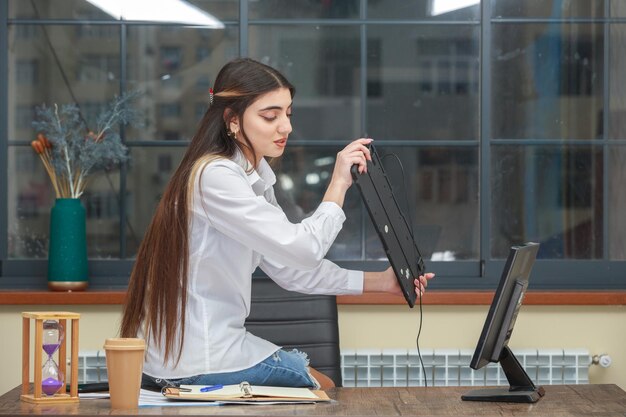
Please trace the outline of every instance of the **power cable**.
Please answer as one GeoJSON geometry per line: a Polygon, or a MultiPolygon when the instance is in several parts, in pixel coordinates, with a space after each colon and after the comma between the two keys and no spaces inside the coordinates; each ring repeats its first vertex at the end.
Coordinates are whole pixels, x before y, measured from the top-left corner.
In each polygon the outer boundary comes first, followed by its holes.
{"type": "MultiPolygon", "coordinates": [[[[381,162],[384,162],[384,159],[388,157],[394,157],[397,161],[401,171],[407,210],[410,222],[409,223],[402,212],[399,212],[407,226],[414,244],[416,258],[418,261],[422,258],[416,245],[413,230],[413,224],[408,196],[408,190],[404,168],[400,159],[396,154],[388,153],[381,157],[381,162]]],[[[423,314],[422,293],[420,290],[419,295],[419,314],[420,312],[418,332],[416,339],[416,345],[419,359],[424,378],[424,386],[428,387],[427,377],[420,349],[419,343],[423,322],[423,314]]]]}

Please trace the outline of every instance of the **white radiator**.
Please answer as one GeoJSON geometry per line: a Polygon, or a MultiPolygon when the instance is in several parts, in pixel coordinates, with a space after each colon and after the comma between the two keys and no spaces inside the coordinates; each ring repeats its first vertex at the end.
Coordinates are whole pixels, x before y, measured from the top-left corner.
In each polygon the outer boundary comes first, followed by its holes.
{"type": "MultiPolygon", "coordinates": [[[[387,349],[383,350],[367,349],[341,351],[341,364],[344,387],[424,386],[423,375],[416,350],[387,349]]],[[[499,365],[491,364],[480,370],[475,371],[468,367],[474,351],[469,349],[421,349],[429,386],[479,386],[508,385],[506,378],[499,365]]],[[[519,361],[534,382],[540,385],[559,384],[588,384],[588,369],[591,362],[589,351],[584,349],[527,349],[513,351],[519,361]]],[[[79,356],[79,383],[98,382],[107,381],[105,353],[102,349],[97,351],[80,351],[79,356]]]]}
{"type": "Polygon", "coordinates": [[[105,350],[98,350],[96,351],[79,351],[78,384],[82,383],[103,382],[108,381],[106,363],[105,350]]]}
{"type": "MultiPolygon", "coordinates": [[[[416,350],[387,349],[383,350],[367,349],[341,351],[341,360],[343,383],[344,387],[418,386],[424,386],[424,377],[416,350]]],[[[473,349],[420,349],[429,386],[480,386],[509,385],[499,364],[490,364],[476,372],[468,366],[473,354],[473,349]]],[[[535,383],[540,385],[561,384],[588,384],[588,371],[591,359],[588,349],[526,349],[513,351],[518,360],[535,383]]]]}

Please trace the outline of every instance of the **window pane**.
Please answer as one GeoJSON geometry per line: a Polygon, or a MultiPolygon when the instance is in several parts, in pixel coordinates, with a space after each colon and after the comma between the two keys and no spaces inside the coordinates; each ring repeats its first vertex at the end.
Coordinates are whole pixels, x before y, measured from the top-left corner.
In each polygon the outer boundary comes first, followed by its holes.
{"type": "Polygon", "coordinates": [[[610,15],[613,17],[622,17],[626,16],[626,3],[622,0],[611,0],[610,7],[610,15]]]}
{"type": "MultiPolygon", "coordinates": [[[[77,100],[88,129],[94,125],[97,115],[119,90],[119,28],[107,26],[41,26],[22,25],[9,27],[9,98],[9,140],[31,141],[37,134],[31,127],[35,116],[35,107],[44,103],[48,106],[68,104],[77,100]],[[93,48],[94,42],[98,42],[98,49],[93,48]]],[[[13,148],[9,157],[24,174],[14,179],[16,185],[9,190],[8,200],[13,202],[9,213],[10,257],[46,257],[49,215],[55,197],[50,181],[31,148],[13,148]]],[[[87,191],[82,200],[87,210],[87,231],[88,255],[93,258],[119,256],[119,230],[112,226],[119,223],[116,187],[120,180],[115,176],[112,180],[113,188],[98,175],[92,174],[87,191]]]]}
{"type": "Polygon", "coordinates": [[[541,0],[491,0],[492,4],[493,16],[498,17],[510,18],[514,17],[547,18],[583,18],[587,17],[600,18],[604,17],[605,0],[555,0],[551,1],[541,0]]]}
{"type": "Polygon", "coordinates": [[[479,122],[479,26],[421,26],[415,27],[378,25],[368,28],[368,62],[367,133],[377,139],[407,139],[411,140],[456,139],[477,139],[479,122]]]}
{"type": "Polygon", "coordinates": [[[34,151],[29,147],[8,147],[8,172],[13,174],[8,177],[8,258],[47,258],[50,210],[54,203],[55,195],[49,179],[41,162],[34,151]]]}
{"type": "Polygon", "coordinates": [[[453,2],[444,0],[382,0],[378,1],[368,1],[367,18],[394,19],[427,19],[450,20],[478,20],[480,16],[480,0],[458,0],[453,2]]]}
{"type": "MultiPolygon", "coordinates": [[[[479,179],[478,168],[478,151],[475,147],[467,148],[433,147],[424,148],[406,147],[385,147],[378,146],[377,151],[383,158],[384,167],[401,211],[408,214],[407,203],[411,209],[406,221],[413,222],[414,237],[424,259],[443,260],[466,260],[479,258],[479,231],[478,192],[479,179]],[[394,154],[401,158],[404,174],[403,174],[395,157],[383,157],[386,154],[394,154]]],[[[387,259],[382,246],[368,215],[366,215],[366,259],[387,259]]]]}
{"type": "MultiPolygon", "coordinates": [[[[288,146],[284,155],[275,165],[275,170],[277,177],[277,182],[274,188],[278,202],[292,222],[299,222],[316,210],[321,202],[333,171],[336,155],[342,148],[338,147],[314,147],[288,146]]],[[[361,259],[361,236],[362,215],[360,199],[357,190],[351,188],[346,196],[343,208],[346,215],[346,220],[341,231],[327,255],[328,259],[341,260],[350,260],[361,259]]]]}
{"type": "MultiPolygon", "coordinates": [[[[115,8],[117,2],[109,2],[107,11],[85,0],[9,0],[9,17],[21,19],[71,19],[94,20],[120,20],[120,11],[115,8]]],[[[142,3],[148,8],[149,1],[140,2],[133,0],[127,3],[134,3],[135,8],[126,4],[124,20],[132,20],[169,21],[173,22],[184,23],[177,13],[177,9],[184,7],[181,11],[181,15],[187,17],[191,16],[195,19],[209,18],[216,19],[238,19],[239,0],[190,0],[198,9],[190,11],[188,6],[184,8],[186,2],[170,2],[166,10],[163,4],[155,4],[156,12],[141,14],[142,3]]]]}
{"type": "Polygon", "coordinates": [[[237,20],[239,17],[239,6],[240,0],[188,0],[188,2],[209,13],[220,20],[237,20]]]}
{"type": "Polygon", "coordinates": [[[296,88],[297,92],[294,102],[292,139],[315,139],[338,140],[343,143],[360,136],[360,101],[359,97],[360,75],[359,67],[360,61],[359,27],[323,26],[250,26],[249,51],[251,57],[273,66],[281,71],[296,88]]]}
{"type": "Polygon", "coordinates": [[[626,260],[626,218],[624,211],[626,204],[626,147],[619,146],[609,147],[609,169],[608,182],[609,225],[608,229],[609,233],[609,255],[611,260],[626,260]]]}
{"type": "Polygon", "coordinates": [[[141,26],[128,28],[128,53],[127,57],[128,89],[136,89],[145,93],[145,98],[142,102],[141,109],[145,117],[145,122],[141,129],[127,129],[127,140],[190,140],[195,132],[198,122],[208,104],[208,89],[212,85],[219,70],[225,63],[238,55],[238,30],[236,26],[227,26],[223,29],[206,29],[175,27],[141,26]]]}
{"type": "Polygon", "coordinates": [[[134,257],[165,188],[171,176],[178,166],[185,152],[187,147],[131,147],[128,174],[126,182],[127,214],[128,223],[126,227],[126,257],[134,257]]]}
{"type": "Polygon", "coordinates": [[[249,14],[251,19],[273,19],[277,18],[304,19],[327,18],[358,18],[360,13],[360,0],[322,1],[298,0],[265,0],[249,2],[249,14]]]}
{"type": "Polygon", "coordinates": [[[86,210],[88,256],[94,258],[120,258],[120,252],[120,180],[119,169],[109,173],[101,172],[93,174],[86,190],[81,199],[86,210]]]}
{"type": "MultiPolygon", "coordinates": [[[[42,163],[30,147],[9,147],[9,172],[15,173],[9,177],[8,214],[8,224],[9,258],[47,258],[50,215],[50,211],[55,203],[55,194],[49,178],[43,167],[42,163]]],[[[113,172],[108,174],[102,173],[95,173],[90,176],[90,181],[81,201],[86,210],[86,225],[88,257],[93,258],[119,257],[119,173],[113,172]]]]}
{"type": "MultiPolygon", "coordinates": [[[[409,193],[412,207],[418,206],[412,213],[417,242],[423,255],[428,258],[447,255],[447,259],[478,259],[478,180],[477,153],[475,149],[450,150],[441,148],[419,151],[413,148],[388,148],[388,151],[400,155],[406,172],[417,172],[407,179],[409,189],[418,191],[409,193]]],[[[317,208],[322,199],[332,172],[338,147],[310,147],[292,146],[287,148],[285,155],[274,167],[277,175],[275,190],[278,202],[292,222],[299,222],[317,208]]],[[[171,174],[178,164],[184,152],[183,148],[132,148],[132,167],[129,171],[128,181],[129,195],[128,201],[129,217],[134,232],[128,232],[127,242],[129,256],[133,256],[151,218],[144,213],[152,213],[171,174]]],[[[348,191],[343,209],[347,217],[342,230],[328,254],[328,258],[336,260],[350,260],[361,259],[361,227],[366,215],[355,187],[348,191]]],[[[402,210],[406,212],[406,200],[402,200],[406,194],[396,162],[388,158],[385,163],[402,210]]],[[[366,217],[367,248],[366,259],[377,259],[385,256],[370,220],[366,217]]]]}
{"type": "MultiPolygon", "coordinates": [[[[290,221],[299,222],[316,210],[322,200],[335,163],[335,156],[341,148],[335,147],[312,147],[289,146],[282,158],[273,163],[277,178],[277,182],[274,187],[277,199],[290,221]]],[[[131,162],[127,180],[128,190],[128,214],[131,227],[127,229],[127,248],[128,256],[135,256],[140,242],[146,230],[167,183],[183,157],[186,147],[132,147],[131,162]]],[[[332,259],[359,259],[361,253],[360,238],[361,214],[360,199],[354,190],[349,192],[343,208],[347,218],[339,235],[327,256],[332,259]]]]}
{"type": "Polygon", "coordinates": [[[8,70],[9,140],[33,140],[36,135],[31,126],[35,113],[35,107],[44,103],[48,106],[67,104],[74,102],[73,95],[78,101],[82,114],[89,126],[93,126],[97,113],[119,92],[119,28],[106,26],[99,28],[107,30],[95,39],[87,31],[95,26],[42,26],[21,25],[9,27],[8,70]]]}
{"type": "Polygon", "coordinates": [[[114,20],[115,18],[109,14],[85,0],[31,0],[27,1],[21,0],[9,0],[9,17],[17,19],[73,19],[96,20],[114,20]]]}
{"type": "Polygon", "coordinates": [[[602,137],[603,85],[603,54],[604,42],[602,25],[578,24],[498,24],[493,26],[492,87],[492,134],[494,138],[511,139],[592,139],[602,137]]]}
{"type": "Polygon", "coordinates": [[[491,253],[494,258],[506,258],[510,246],[529,241],[541,242],[540,257],[554,259],[601,259],[603,255],[602,225],[603,221],[603,160],[601,147],[579,146],[562,147],[550,146],[494,146],[491,161],[492,190],[491,219],[491,253]]]}
{"type": "Polygon", "coordinates": [[[609,54],[610,70],[610,91],[609,98],[610,102],[609,125],[610,138],[617,139],[626,139],[626,25],[622,24],[612,24],[610,27],[610,50],[609,54]]]}

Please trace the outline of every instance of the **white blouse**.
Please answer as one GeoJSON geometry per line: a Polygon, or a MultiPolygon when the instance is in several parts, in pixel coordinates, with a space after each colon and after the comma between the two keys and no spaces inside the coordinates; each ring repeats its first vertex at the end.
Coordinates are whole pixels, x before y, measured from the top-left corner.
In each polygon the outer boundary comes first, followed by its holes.
{"type": "Polygon", "coordinates": [[[247,162],[240,152],[233,160],[221,159],[212,161],[199,171],[194,186],[190,235],[190,249],[186,327],[180,362],[176,365],[174,360],[163,363],[164,350],[148,339],[144,369],[145,374],[159,378],[180,378],[203,374],[238,371],[251,367],[274,353],[279,347],[246,331],[244,323],[250,311],[251,289],[251,276],[257,265],[283,288],[309,294],[360,294],[363,289],[363,272],[343,269],[324,258],[342,226],[345,216],[341,208],[333,202],[323,202],[313,214],[298,224],[291,223],[277,203],[272,186],[277,180],[268,163],[263,158],[257,170],[246,175],[247,162]]]}

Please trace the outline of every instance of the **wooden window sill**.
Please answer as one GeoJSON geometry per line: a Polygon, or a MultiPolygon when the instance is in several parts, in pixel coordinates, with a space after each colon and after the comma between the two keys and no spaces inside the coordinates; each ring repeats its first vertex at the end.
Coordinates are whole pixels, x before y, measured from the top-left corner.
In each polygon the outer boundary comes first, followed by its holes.
{"type": "Polygon", "coordinates": [[[119,305],[124,303],[126,295],[126,291],[122,290],[93,290],[70,292],[60,292],[40,290],[2,290],[0,293],[0,305],[119,305]]]}
{"type": "MultiPolygon", "coordinates": [[[[127,291],[119,290],[91,290],[80,292],[58,292],[35,290],[2,290],[0,294],[0,305],[119,305],[124,303],[127,291]]],[[[530,291],[525,295],[524,305],[626,305],[626,291],[530,291]]],[[[428,305],[490,305],[493,297],[494,291],[473,291],[430,291],[424,296],[423,304],[428,305]]],[[[337,303],[343,305],[401,305],[405,304],[404,298],[381,293],[370,293],[365,295],[355,296],[337,296],[337,303]]]]}
{"type": "MultiPolygon", "coordinates": [[[[528,291],[524,298],[524,305],[626,305],[626,291],[528,291]]],[[[490,305],[495,291],[479,291],[475,290],[461,291],[456,291],[431,291],[426,293],[422,301],[423,305],[490,305]]],[[[405,304],[404,298],[383,293],[372,293],[358,296],[341,296],[337,297],[338,304],[375,304],[384,305],[405,304]]]]}

